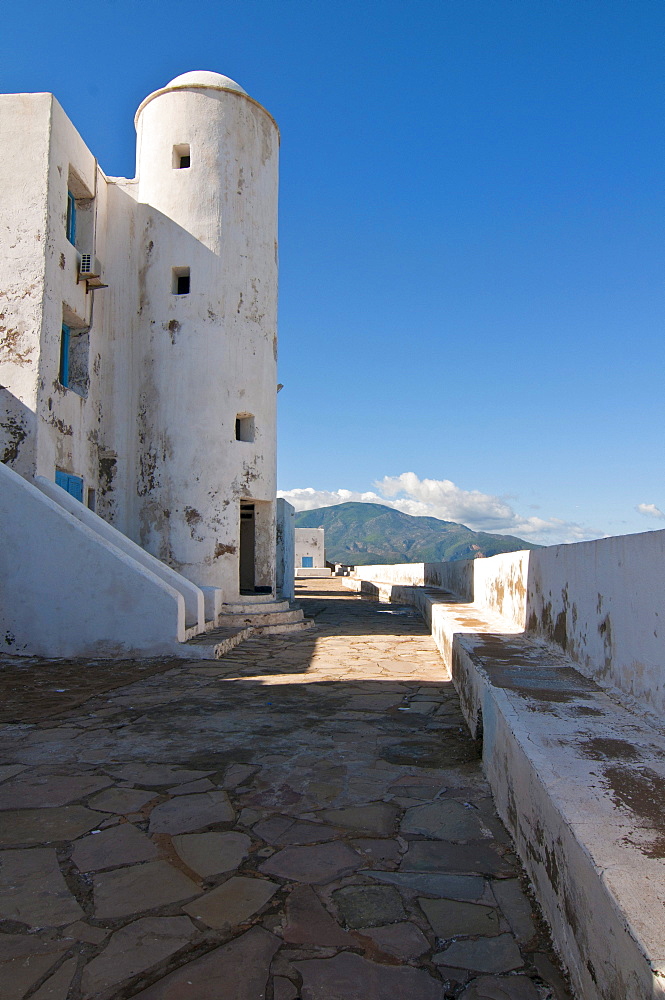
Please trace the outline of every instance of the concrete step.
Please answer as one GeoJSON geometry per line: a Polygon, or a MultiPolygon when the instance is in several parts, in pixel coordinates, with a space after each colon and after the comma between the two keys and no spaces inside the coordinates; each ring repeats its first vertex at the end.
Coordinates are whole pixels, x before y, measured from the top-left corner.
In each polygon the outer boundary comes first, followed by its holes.
{"type": "Polygon", "coordinates": [[[299,622],[303,620],[303,611],[299,608],[290,608],[287,603],[285,610],[271,611],[256,611],[239,613],[219,614],[217,621],[218,625],[224,627],[246,627],[261,628],[273,625],[285,625],[299,622]]]}
{"type": "Polygon", "coordinates": [[[190,638],[179,646],[178,655],[183,658],[190,659],[218,659],[222,657],[241,642],[252,635],[252,629],[248,627],[215,627],[209,631],[190,638]]]}
{"type": "Polygon", "coordinates": [[[302,620],[289,623],[290,624],[278,624],[268,625],[256,630],[261,635],[271,635],[288,633],[306,631],[315,627],[314,620],[302,618],[302,620]]]}
{"type": "Polygon", "coordinates": [[[239,602],[245,604],[253,604],[270,603],[276,600],[275,596],[271,593],[258,593],[254,594],[250,593],[241,593],[239,596],[239,602]]]}
{"type": "Polygon", "coordinates": [[[202,636],[209,632],[216,627],[216,623],[212,620],[210,620],[205,622],[203,629],[200,629],[197,624],[187,623],[187,626],[185,630],[185,637],[186,641],[202,636]]]}
{"type": "Polygon", "coordinates": [[[287,600],[277,600],[257,602],[246,602],[244,601],[224,603],[221,608],[221,614],[225,615],[232,614],[241,615],[271,612],[276,613],[290,610],[290,602],[287,600]]]}

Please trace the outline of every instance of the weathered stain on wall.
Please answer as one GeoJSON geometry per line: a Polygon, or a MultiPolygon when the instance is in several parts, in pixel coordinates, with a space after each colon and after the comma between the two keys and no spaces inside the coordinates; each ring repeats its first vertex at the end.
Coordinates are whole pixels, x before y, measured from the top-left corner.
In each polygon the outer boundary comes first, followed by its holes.
{"type": "MultiPolygon", "coordinates": [[[[18,365],[31,365],[35,348],[25,331],[5,326],[5,312],[0,314],[0,361],[9,361],[18,365]]],[[[30,292],[22,292],[20,297],[24,298],[30,292]]],[[[0,292],[1,298],[11,293],[0,292]]]]}
{"type": "Polygon", "coordinates": [[[139,277],[140,314],[154,322],[140,321],[139,352],[137,504],[141,542],[155,554],[165,549],[158,532],[167,531],[171,563],[199,583],[222,588],[231,595],[238,589],[239,507],[240,499],[270,504],[269,515],[256,517],[271,534],[271,554],[265,559],[263,538],[256,540],[255,565],[257,583],[273,586],[274,574],[275,421],[276,374],[272,341],[275,335],[277,275],[275,261],[278,132],[267,112],[232,89],[202,91],[194,80],[193,89],[163,90],[145,100],[137,116],[138,209],[143,215],[144,252],[139,277]],[[192,145],[191,166],[179,171],[163,152],[186,140],[192,145]],[[236,441],[235,422],[240,413],[254,416],[255,441],[236,441]],[[173,269],[189,267],[190,291],[179,295],[172,280],[173,269]],[[158,511],[172,512],[165,526],[158,511]],[[201,515],[194,523],[188,510],[201,515]]]}
{"type": "Polygon", "coordinates": [[[224,555],[233,555],[237,552],[237,548],[235,545],[219,543],[216,543],[214,551],[214,557],[215,559],[219,558],[224,555]]]}
{"type": "Polygon", "coordinates": [[[0,383],[11,389],[10,398],[0,398],[0,454],[23,475],[54,479],[57,469],[83,479],[85,496],[102,517],[198,583],[222,589],[230,600],[238,593],[239,499],[257,503],[256,579],[270,589],[275,579],[276,246],[278,130],[270,115],[227,78],[195,74],[146,98],[137,115],[137,179],[107,178],[52,95],[3,95],[0,135],[9,149],[19,133],[24,137],[27,168],[19,173],[7,158],[0,164],[0,383]],[[100,257],[107,287],[94,293],[77,277],[80,252],[100,257]],[[60,356],[63,322],[71,329],[68,385],[63,385],[60,356]],[[236,441],[235,422],[240,413],[254,417],[255,441],[236,441]],[[76,200],[79,223],[72,245],[66,232],[68,190],[76,200]],[[193,156],[188,169],[176,169],[172,149],[187,139],[193,156]],[[179,268],[190,268],[191,286],[188,294],[178,294],[171,278],[179,268]]]}
{"type": "Polygon", "coordinates": [[[661,717],[665,711],[665,656],[662,621],[665,596],[665,530],[544,548],[527,552],[506,553],[484,559],[445,563],[396,566],[365,566],[356,568],[357,578],[400,585],[435,586],[445,588],[562,648],[585,675],[606,687],[615,688],[624,700],[634,699],[635,706],[661,717]]]}
{"type": "Polygon", "coordinates": [[[4,419],[0,421],[0,446],[2,450],[0,454],[0,461],[13,467],[17,464],[21,447],[27,436],[29,431],[27,420],[23,416],[10,413],[6,407],[4,413],[4,419]]]}

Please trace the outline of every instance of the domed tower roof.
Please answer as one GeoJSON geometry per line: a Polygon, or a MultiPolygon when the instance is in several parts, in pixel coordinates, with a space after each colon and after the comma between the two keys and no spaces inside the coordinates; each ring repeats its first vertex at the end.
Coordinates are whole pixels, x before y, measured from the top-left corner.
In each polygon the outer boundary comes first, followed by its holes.
{"type": "Polygon", "coordinates": [[[157,90],[149,95],[141,102],[134,119],[136,125],[139,117],[145,106],[155,98],[169,92],[181,90],[193,90],[202,89],[235,92],[245,97],[249,97],[246,91],[237,83],[228,77],[212,71],[199,70],[185,73],[178,76],[172,80],[164,87],[157,90]]]}
{"type": "Polygon", "coordinates": [[[207,88],[233,90],[245,95],[248,93],[236,82],[226,76],[215,72],[202,70],[188,72],[180,75],[169,82],[164,89],[168,90],[172,89],[189,88],[207,88]]]}

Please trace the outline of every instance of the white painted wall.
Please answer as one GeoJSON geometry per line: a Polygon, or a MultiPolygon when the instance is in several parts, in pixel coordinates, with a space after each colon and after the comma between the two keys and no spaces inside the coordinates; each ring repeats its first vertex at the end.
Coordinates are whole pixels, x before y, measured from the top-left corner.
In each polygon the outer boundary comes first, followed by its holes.
{"type": "Polygon", "coordinates": [[[325,568],[325,530],[321,528],[295,528],[295,563],[296,569],[301,569],[303,557],[311,557],[313,561],[313,568],[325,568]]]}
{"type": "Polygon", "coordinates": [[[185,603],[180,593],[77,519],[6,465],[0,464],[0,523],[4,532],[0,552],[0,628],[5,652],[28,656],[61,657],[108,657],[169,655],[185,637],[185,603]]]}
{"type": "Polygon", "coordinates": [[[83,478],[85,489],[96,489],[98,512],[128,532],[126,504],[114,502],[113,490],[107,490],[110,473],[118,497],[133,489],[126,433],[134,420],[131,402],[132,345],[136,300],[129,277],[136,266],[135,246],[128,234],[136,208],[133,199],[115,199],[110,229],[116,246],[107,246],[108,183],[92,155],[54,97],[48,94],[0,95],[0,130],[8,149],[21,140],[20,171],[14,158],[4,157],[0,169],[0,287],[7,292],[0,335],[0,381],[4,386],[0,401],[1,458],[29,479],[38,473],[53,481],[56,468],[83,478]],[[59,379],[61,330],[64,321],[75,329],[89,329],[88,386],[81,394],[62,386],[59,379]],[[100,256],[111,288],[90,294],[79,280],[77,249],[100,256]],[[68,187],[79,199],[77,247],[68,242],[65,227],[68,187]],[[22,421],[26,434],[17,433],[17,421],[22,421]]]}
{"type": "Polygon", "coordinates": [[[276,505],[276,535],[277,539],[276,554],[276,584],[277,594],[293,602],[295,591],[295,508],[283,498],[277,498],[276,505]]]}
{"type": "Polygon", "coordinates": [[[525,629],[561,646],[582,672],[604,686],[617,689],[625,697],[660,717],[665,711],[665,627],[663,623],[665,600],[665,531],[655,531],[522,552],[502,554],[485,559],[430,564],[356,567],[355,579],[404,586],[425,586],[445,588],[525,629]]]}
{"type": "Polygon", "coordinates": [[[21,146],[20,170],[13,156],[0,161],[0,385],[0,458],[26,478],[54,481],[57,469],[83,478],[85,502],[88,489],[95,490],[97,514],[197,586],[215,587],[219,600],[237,601],[241,500],[256,502],[255,584],[275,588],[275,457],[278,129],[271,116],[236,84],[216,73],[187,74],[146,98],[137,114],[137,179],[107,178],[56,100],[50,94],[0,95],[0,134],[7,150],[21,146]],[[89,331],[87,386],[77,393],[58,381],[62,322],[89,331]],[[77,249],[100,257],[107,288],[92,293],[78,279],[77,249]],[[77,247],[70,245],[65,229],[68,186],[80,201],[77,247]],[[190,266],[192,287],[187,297],[172,294],[172,267],[190,266]],[[254,415],[255,441],[236,440],[236,416],[254,415]],[[173,145],[190,143],[191,168],[173,169],[173,145]]]}
{"type": "Polygon", "coordinates": [[[256,585],[275,587],[276,396],[277,204],[278,129],[268,113],[231,82],[214,74],[187,74],[146,99],[137,113],[137,174],[142,268],[139,275],[138,438],[138,533],[142,545],[198,584],[221,588],[227,601],[237,598],[240,502],[247,499],[271,505],[256,511],[256,585]],[[190,292],[185,296],[172,294],[172,268],[190,267],[190,292]],[[254,441],[236,440],[236,416],[249,413],[254,419],[254,441]],[[189,144],[191,167],[174,169],[173,149],[189,144]]]}
{"type": "Polygon", "coordinates": [[[157,559],[73,497],[59,486],[41,476],[37,476],[34,481],[38,489],[101,538],[107,540],[117,549],[126,554],[182,595],[185,606],[186,626],[202,631],[205,625],[204,604],[204,594],[201,589],[157,559]]]}
{"type": "Polygon", "coordinates": [[[4,154],[0,160],[0,328],[0,460],[10,463],[21,475],[30,476],[35,472],[38,376],[43,294],[47,247],[47,182],[52,96],[48,94],[0,95],[0,141],[4,154]],[[17,158],[9,153],[17,149],[17,136],[21,137],[20,169],[17,169],[17,158]]]}
{"type": "Polygon", "coordinates": [[[359,566],[354,568],[353,579],[375,582],[383,582],[405,586],[420,586],[440,588],[464,597],[469,600],[473,600],[473,583],[476,560],[462,560],[451,562],[359,566]]]}
{"type": "Polygon", "coordinates": [[[661,530],[535,550],[529,554],[526,581],[525,627],[561,645],[583,672],[603,685],[613,686],[662,717],[665,709],[665,532],[661,530]]]}

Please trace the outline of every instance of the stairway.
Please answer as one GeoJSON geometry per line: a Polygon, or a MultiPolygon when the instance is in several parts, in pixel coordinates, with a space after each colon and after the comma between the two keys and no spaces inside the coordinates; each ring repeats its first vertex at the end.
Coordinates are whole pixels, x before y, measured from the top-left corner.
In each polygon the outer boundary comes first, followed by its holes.
{"type": "Polygon", "coordinates": [[[205,631],[197,634],[196,629],[188,629],[188,639],[182,646],[183,656],[205,659],[219,659],[245,639],[255,634],[275,634],[297,632],[311,628],[312,622],[304,619],[302,609],[286,600],[276,599],[270,594],[241,595],[240,601],[224,604],[215,620],[207,622],[205,631]]]}
{"type": "Polygon", "coordinates": [[[156,558],[56,484],[39,475],[33,484],[0,462],[0,522],[5,530],[1,559],[6,569],[0,580],[6,582],[0,602],[0,622],[9,654],[57,658],[150,658],[213,659],[221,657],[241,641],[254,634],[299,632],[310,627],[300,608],[269,593],[240,594],[235,602],[220,605],[221,589],[198,586],[156,558]],[[58,587],[54,591],[51,578],[44,568],[57,566],[58,587]],[[122,595],[122,614],[118,614],[118,594],[122,595]],[[43,607],[48,606],[53,613],[43,615],[43,607]]]}
{"type": "Polygon", "coordinates": [[[223,604],[216,621],[217,627],[232,628],[250,628],[254,630],[260,630],[261,634],[274,634],[300,631],[310,627],[310,622],[305,621],[301,608],[284,599],[275,598],[270,594],[242,594],[237,602],[223,604]]]}
{"type": "Polygon", "coordinates": [[[189,659],[220,659],[241,642],[252,635],[253,630],[248,627],[241,628],[215,627],[211,621],[209,630],[194,636],[181,645],[182,651],[180,655],[189,659]]]}

